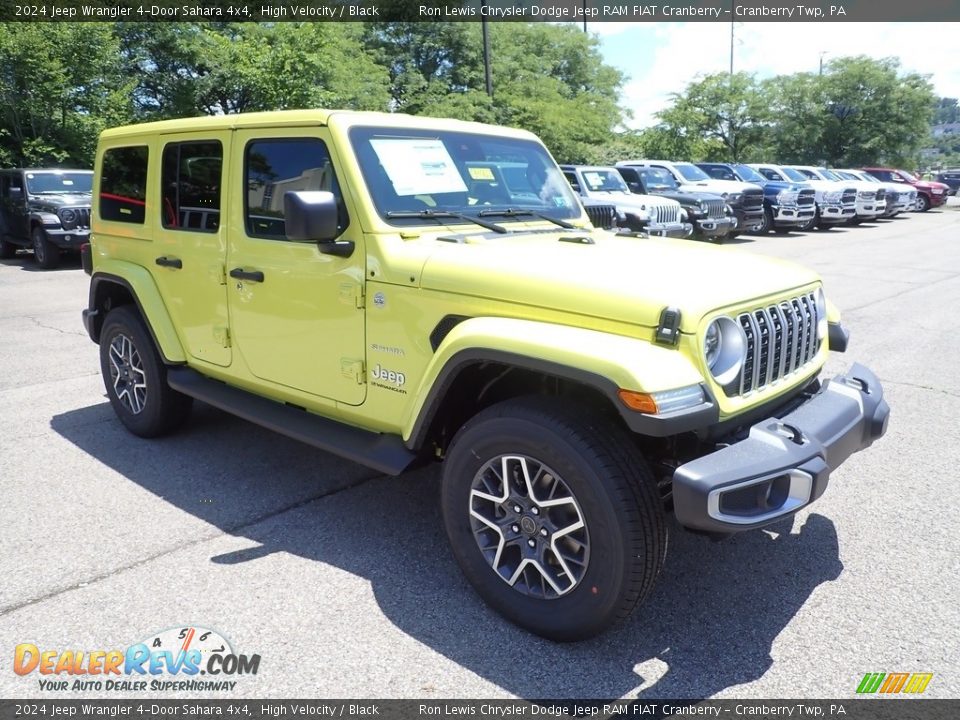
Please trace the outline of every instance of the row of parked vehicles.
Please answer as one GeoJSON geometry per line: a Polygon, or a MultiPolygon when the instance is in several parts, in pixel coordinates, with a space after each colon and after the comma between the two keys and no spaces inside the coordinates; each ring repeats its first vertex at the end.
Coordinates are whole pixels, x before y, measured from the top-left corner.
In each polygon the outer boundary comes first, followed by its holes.
{"type": "Polygon", "coordinates": [[[855,224],[879,218],[891,218],[904,212],[925,211],[944,204],[950,189],[945,183],[923,181],[904,171],[890,168],[837,169],[809,166],[784,166],[764,163],[748,164],[673,162],[658,160],[621,161],[614,166],[560,166],[568,181],[581,198],[596,225],[671,237],[690,237],[718,241],[747,232],[755,233],[825,230],[839,224],[855,224]]]}
{"type": "MultiPolygon", "coordinates": [[[[944,183],[921,180],[906,171],[888,168],[828,169],[823,167],[758,164],[701,163],[636,160],[605,167],[565,165],[560,168],[583,203],[596,226],[670,237],[689,237],[717,241],[747,232],[762,234],[795,230],[827,229],[841,223],[854,224],[878,218],[890,218],[904,212],[927,210],[944,204],[952,188],[944,183]]],[[[76,250],[90,237],[92,172],[87,170],[41,169],[0,169],[0,258],[11,258],[20,247],[31,248],[39,265],[48,269],[59,265],[62,250],[76,250]]],[[[499,184],[505,189],[511,186],[509,162],[487,170],[503,174],[499,184]]]]}

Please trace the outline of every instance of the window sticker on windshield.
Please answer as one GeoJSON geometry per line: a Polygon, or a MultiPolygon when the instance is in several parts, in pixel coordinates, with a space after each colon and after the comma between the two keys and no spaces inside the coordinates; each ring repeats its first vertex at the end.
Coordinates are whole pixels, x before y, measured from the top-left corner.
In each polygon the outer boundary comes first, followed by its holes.
{"type": "Polygon", "coordinates": [[[477,180],[494,181],[495,177],[491,168],[485,167],[468,167],[468,171],[471,178],[477,180]]]}
{"type": "Polygon", "coordinates": [[[27,179],[32,179],[35,177],[33,173],[27,173],[26,175],[27,179]]]}
{"type": "Polygon", "coordinates": [[[466,192],[467,188],[446,147],[441,140],[429,138],[377,138],[369,140],[398,196],[439,193],[466,192]]]}
{"type": "Polygon", "coordinates": [[[600,173],[594,172],[584,172],[583,176],[585,180],[592,190],[603,185],[603,179],[600,173]]]}
{"type": "Polygon", "coordinates": [[[62,184],[66,186],[71,186],[74,184],[72,180],[66,179],[62,179],[62,184]]]}

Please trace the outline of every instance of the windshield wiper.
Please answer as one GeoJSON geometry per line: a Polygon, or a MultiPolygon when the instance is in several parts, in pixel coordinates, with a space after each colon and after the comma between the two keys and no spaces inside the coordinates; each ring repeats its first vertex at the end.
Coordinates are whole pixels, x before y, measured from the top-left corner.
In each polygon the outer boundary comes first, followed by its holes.
{"type": "Polygon", "coordinates": [[[495,216],[512,217],[531,216],[546,220],[565,229],[577,229],[575,225],[560,219],[556,218],[534,211],[526,209],[510,208],[502,210],[494,210],[492,209],[479,211],[478,216],[495,216]]]}
{"type": "Polygon", "coordinates": [[[477,217],[451,211],[436,211],[427,209],[419,211],[391,211],[386,213],[386,218],[412,218],[435,219],[454,218],[468,221],[495,232],[503,234],[511,232],[507,229],[494,223],[481,220],[477,217]]]}

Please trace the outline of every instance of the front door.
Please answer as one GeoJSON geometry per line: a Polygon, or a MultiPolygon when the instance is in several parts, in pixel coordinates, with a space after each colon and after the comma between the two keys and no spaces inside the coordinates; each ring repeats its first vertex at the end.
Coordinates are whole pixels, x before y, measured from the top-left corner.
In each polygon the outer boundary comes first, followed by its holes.
{"type": "Polygon", "coordinates": [[[291,389],[353,405],[359,405],[365,399],[363,290],[365,267],[362,232],[356,219],[352,223],[337,178],[338,159],[334,154],[325,128],[291,128],[272,130],[267,138],[262,130],[236,130],[232,185],[243,190],[233,195],[227,265],[231,325],[237,348],[251,372],[258,378],[291,389]],[[352,240],[357,244],[350,258],[323,253],[315,242],[289,242],[285,234],[284,193],[299,190],[323,190],[335,193],[340,209],[341,240],[352,240]]]}
{"type": "Polygon", "coordinates": [[[226,252],[226,229],[221,222],[221,188],[229,168],[231,134],[229,130],[200,133],[181,133],[162,136],[159,143],[160,162],[152,165],[160,176],[154,183],[160,194],[159,202],[153,205],[159,215],[155,234],[151,269],[166,306],[181,334],[187,353],[194,359],[220,366],[229,366],[232,360],[228,323],[226,278],[224,272],[226,252]]]}

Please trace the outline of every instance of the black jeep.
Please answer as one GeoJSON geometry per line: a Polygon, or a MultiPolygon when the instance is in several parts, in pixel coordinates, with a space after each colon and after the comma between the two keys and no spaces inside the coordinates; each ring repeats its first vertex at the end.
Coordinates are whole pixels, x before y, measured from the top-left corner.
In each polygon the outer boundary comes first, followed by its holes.
{"type": "Polygon", "coordinates": [[[42,268],[51,269],[59,264],[62,249],[78,250],[89,239],[91,205],[92,171],[63,169],[0,169],[0,258],[12,258],[19,247],[32,247],[36,260],[42,268]]]}

